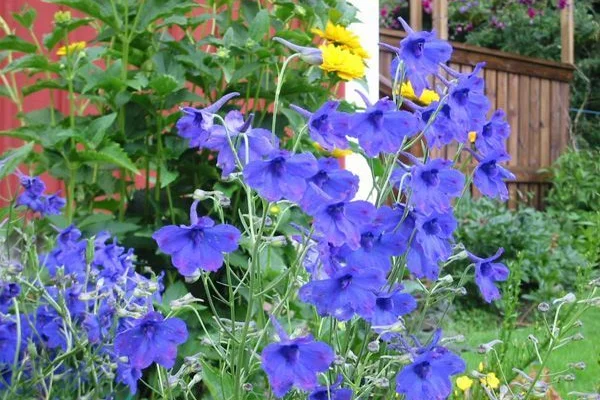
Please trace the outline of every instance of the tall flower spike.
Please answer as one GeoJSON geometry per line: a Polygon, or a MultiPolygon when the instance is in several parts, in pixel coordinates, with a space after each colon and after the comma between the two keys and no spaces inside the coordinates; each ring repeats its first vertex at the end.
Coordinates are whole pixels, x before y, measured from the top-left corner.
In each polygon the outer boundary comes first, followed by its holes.
{"type": "Polygon", "coordinates": [[[302,60],[310,64],[315,65],[322,65],[323,61],[322,51],[319,49],[310,47],[300,46],[279,37],[273,37],[273,40],[284,45],[285,46],[299,54],[302,60]]]}
{"type": "Polygon", "coordinates": [[[198,109],[190,107],[182,107],[183,116],[177,121],[176,126],[178,130],[178,135],[183,138],[188,139],[190,148],[202,147],[208,138],[214,125],[214,116],[226,102],[239,95],[236,91],[223,96],[213,104],[202,109],[198,109]]]}

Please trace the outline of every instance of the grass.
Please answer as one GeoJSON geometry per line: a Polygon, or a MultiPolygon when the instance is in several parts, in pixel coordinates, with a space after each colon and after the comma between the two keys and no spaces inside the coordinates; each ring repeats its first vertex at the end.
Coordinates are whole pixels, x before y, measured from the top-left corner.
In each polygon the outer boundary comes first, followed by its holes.
{"type": "MultiPolygon", "coordinates": [[[[550,374],[561,375],[572,374],[576,377],[574,381],[566,381],[562,380],[552,385],[563,399],[574,398],[573,396],[568,396],[568,392],[600,393],[600,309],[594,308],[589,310],[580,318],[584,325],[578,330],[584,335],[584,340],[570,343],[552,353],[547,365],[550,374]],[[569,367],[569,363],[585,362],[586,366],[582,371],[569,367]]],[[[466,338],[466,343],[462,343],[462,356],[467,363],[467,371],[477,370],[480,362],[491,366],[495,361],[491,354],[479,354],[477,350],[480,344],[487,343],[499,337],[500,331],[497,317],[476,313],[478,314],[464,317],[461,322],[452,324],[446,328],[448,334],[462,333],[466,338]],[[495,328],[489,329],[489,325],[495,328]]],[[[519,364],[518,358],[527,358],[533,348],[532,342],[527,338],[531,334],[538,336],[544,327],[533,325],[516,329],[511,336],[511,360],[515,361],[514,366],[519,364]]],[[[538,364],[534,364],[526,370],[530,373],[538,364]]],[[[574,330],[573,334],[578,331],[574,330]]]]}

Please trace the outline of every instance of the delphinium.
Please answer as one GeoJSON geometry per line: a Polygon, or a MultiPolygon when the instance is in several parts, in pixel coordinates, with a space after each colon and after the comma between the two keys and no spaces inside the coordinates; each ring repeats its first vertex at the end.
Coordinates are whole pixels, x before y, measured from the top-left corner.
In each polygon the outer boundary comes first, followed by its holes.
{"type": "MultiPolygon", "coordinates": [[[[453,48],[430,32],[415,32],[402,20],[407,36],[397,48],[385,45],[397,55],[390,67],[394,82],[394,96],[373,102],[363,95],[365,109],[351,112],[332,99],[313,111],[294,104],[288,106],[307,121],[290,141],[280,141],[274,132],[252,126],[253,118],[233,109],[222,118],[217,111],[226,100],[234,101],[237,94],[229,94],[214,105],[201,109],[186,108],[178,126],[180,137],[189,141],[190,147],[215,151],[225,182],[242,185],[246,203],[239,208],[240,230],[224,222],[222,208],[230,205],[221,191],[196,190],[189,226],[167,225],[153,234],[160,251],[171,256],[172,263],[188,281],[201,280],[213,314],[212,329],[204,326],[207,346],[220,357],[217,365],[222,374],[229,375],[231,386],[221,383],[234,398],[307,398],[313,399],[392,398],[395,392],[410,400],[441,399],[451,396],[453,376],[466,371],[465,363],[448,345],[439,328],[423,328],[424,319],[433,306],[448,301],[463,291],[463,280],[457,283],[443,273],[446,264],[470,257],[473,262],[464,276],[473,275],[486,302],[501,297],[496,283],[507,279],[508,271],[496,255],[472,255],[452,239],[457,223],[452,213],[453,203],[463,196],[472,182],[485,196],[507,199],[506,180],[514,176],[500,164],[508,160],[505,143],[510,131],[501,109],[490,115],[490,104],[485,96],[480,64],[470,73],[460,73],[447,67],[453,48]],[[336,158],[315,156],[311,142],[327,153],[349,148],[365,157],[372,169],[375,184],[368,201],[355,199],[360,179],[340,166],[336,158]],[[267,277],[271,253],[282,246],[288,251],[284,267],[276,277],[267,277]],[[431,157],[430,149],[456,143],[459,151],[449,159],[431,157]],[[217,212],[219,223],[195,213],[200,201],[217,212]],[[460,155],[473,164],[470,174],[460,170],[457,161],[460,155]],[[434,92],[429,85],[430,77],[437,77],[444,85],[434,92]],[[418,146],[424,156],[412,154],[418,146]],[[278,339],[272,340],[273,327],[278,339]]],[[[297,57],[343,79],[352,79],[351,70],[325,48],[303,47],[276,37],[277,41],[294,51],[284,64],[297,57]]],[[[336,46],[358,55],[352,36],[346,36],[328,26],[329,36],[337,35],[336,46]]],[[[283,68],[277,79],[285,79],[283,68]]]]}

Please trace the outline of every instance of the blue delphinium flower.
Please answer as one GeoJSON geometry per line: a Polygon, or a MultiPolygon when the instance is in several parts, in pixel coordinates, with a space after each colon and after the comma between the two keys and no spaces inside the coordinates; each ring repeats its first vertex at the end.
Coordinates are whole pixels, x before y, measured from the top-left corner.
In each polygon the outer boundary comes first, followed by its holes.
{"type": "Polygon", "coordinates": [[[434,341],[430,346],[418,350],[413,362],[401,370],[397,376],[396,381],[396,390],[398,393],[406,396],[406,400],[421,400],[446,399],[450,394],[452,390],[452,383],[450,377],[463,372],[466,368],[465,362],[459,357],[444,347],[437,345],[439,338],[439,331],[434,341]]]}
{"type": "Polygon", "coordinates": [[[451,199],[461,195],[465,181],[464,175],[459,171],[452,168],[453,162],[449,160],[441,159],[431,159],[424,164],[413,157],[415,164],[411,169],[410,181],[409,186],[412,191],[410,201],[418,211],[429,214],[433,211],[443,213],[451,209],[451,199]]]}
{"type": "Polygon", "coordinates": [[[506,113],[500,109],[495,111],[491,118],[483,127],[480,132],[477,133],[475,143],[478,151],[483,154],[487,154],[494,151],[505,151],[506,147],[506,141],[510,135],[510,126],[506,120],[506,113]]]}
{"type": "Polygon", "coordinates": [[[393,154],[400,150],[403,140],[416,134],[420,126],[420,122],[417,116],[410,112],[397,110],[396,104],[391,100],[387,98],[382,98],[373,105],[365,98],[367,105],[366,111],[360,113],[356,113],[351,116],[349,135],[357,137],[360,145],[368,156],[373,157],[377,156],[381,152],[393,154]]]}
{"type": "Polygon", "coordinates": [[[325,149],[329,151],[336,149],[344,149],[348,148],[348,141],[346,137],[349,127],[350,114],[337,111],[339,105],[339,101],[326,101],[314,114],[296,105],[289,106],[294,110],[303,116],[308,119],[308,129],[311,138],[325,149]]]}
{"type": "Polygon", "coordinates": [[[357,314],[364,318],[370,318],[373,314],[375,309],[376,293],[386,283],[383,271],[365,266],[359,269],[350,267],[344,267],[335,272],[329,279],[314,280],[304,285],[299,291],[300,300],[314,305],[321,316],[330,315],[341,321],[347,321],[357,314]]]}
{"type": "MultiPolygon", "coordinates": [[[[400,292],[404,288],[400,285],[396,285],[392,290],[379,292],[376,297],[375,310],[370,320],[370,322],[374,330],[379,333],[384,332],[398,322],[399,317],[407,314],[416,309],[417,305],[416,300],[409,294],[400,292]]],[[[385,340],[388,335],[384,334],[383,337],[385,340]]]]}
{"type": "Polygon", "coordinates": [[[176,126],[178,131],[178,135],[183,138],[188,139],[190,148],[202,147],[205,142],[208,138],[213,127],[214,116],[225,103],[231,99],[239,95],[239,93],[234,92],[224,95],[224,96],[211,105],[201,109],[197,109],[190,107],[186,107],[180,108],[184,115],[177,121],[176,126]]]}
{"type": "Polygon", "coordinates": [[[456,230],[457,222],[451,212],[445,213],[432,212],[430,215],[417,214],[416,225],[417,229],[414,240],[421,245],[425,256],[432,260],[440,261],[444,261],[448,259],[452,252],[452,248],[451,244],[453,232],[456,230]]]}
{"type": "Polygon", "coordinates": [[[8,282],[4,282],[0,281],[0,313],[7,314],[8,310],[12,305],[13,299],[18,297],[20,295],[21,289],[19,284],[15,283],[8,282]]]}
{"type": "Polygon", "coordinates": [[[188,338],[188,332],[184,321],[178,318],[171,318],[165,319],[160,313],[151,311],[141,318],[136,320],[132,327],[121,332],[115,337],[114,348],[116,353],[119,357],[123,356],[127,356],[131,366],[136,369],[143,369],[148,367],[154,362],[166,368],[170,368],[174,365],[177,354],[177,346],[186,342],[188,338]]]}
{"type": "Polygon", "coordinates": [[[118,383],[121,383],[129,387],[131,396],[137,394],[137,382],[141,379],[142,375],[142,370],[135,368],[130,365],[126,363],[119,362],[117,365],[116,376],[115,378],[118,383]]]}
{"type": "Polygon", "coordinates": [[[475,185],[483,195],[493,198],[498,198],[504,201],[508,199],[509,195],[505,180],[514,180],[515,176],[507,169],[498,164],[502,162],[508,161],[512,158],[506,152],[495,150],[483,157],[475,155],[475,158],[480,162],[474,170],[473,181],[475,185]]]}
{"type": "Polygon", "coordinates": [[[318,172],[318,166],[315,157],[310,153],[291,154],[290,152],[283,150],[278,150],[273,152],[264,160],[259,160],[251,162],[245,166],[243,173],[245,182],[262,196],[269,201],[277,201],[284,198],[295,202],[299,202],[304,194],[307,184],[306,180],[318,172]]]}
{"type": "Polygon", "coordinates": [[[236,169],[236,154],[242,165],[246,165],[249,162],[258,160],[279,148],[279,140],[271,131],[260,128],[252,128],[251,123],[253,119],[253,114],[245,122],[242,114],[238,111],[230,111],[225,118],[225,127],[218,125],[213,126],[210,135],[203,146],[204,147],[218,152],[217,160],[217,164],[222,170],[222,177],[228,177],[236,169]],[[234,155],[231,145],[232,143],[236,150],[234,155]]]}
{"type": "Polygon", "coordinates": [[[35,337],[40,339],[42,344],[51,349],[60,348],[65,351],[67,347],[67,342],[64,333],[63,319],[53,307],[46,305],[42,305],[36,310],[35,323],[35,329],[36,333],[35,337]]]}
{"type": "MultiPolygon", "coordinates": [[[[467,139],[467,134],[466,130],[454,121],[451,117],[450,106],[447,104],[443,104],[434,119],[424,132],[424,135],[427,140],[428,146],[440,148],[450,143],[455,140],[463,144],[467,139]]],[[[439,106],[439,102],[433,102],[420,113],[421,125],[424,126],[428,123],[439,106]]]]}
{"type": "Polygon", "coordinates": [[[22,355],[27,345],[28,330],[22,315],[21,318],[21,337],[18,336],[17,323],[12,317],[3,316],[5,317],[0,317],[0,370],[1,372],[4,365],[12,366],[15,360],[15,356],[17,351],[17,348],[22,355]],[[21,347],[19,348],[18,347],[19,342],[21,347]]]}
{"type": "Polygon", "coordinates": [[[40,264],[44,266],[48,269],[50,276],[55,276],[58,268],[63,267],[66,274],[73,275],[81,279],[85,279],[86,261],[85,257],[86,245],[85,240],[81,240],[81,231],[72,225],[59,232],[57,239],[57,247],[47,254],[40,256],[40,264]]]}
{"type": "Polygon", "coordinates": [[[320,158],[318,161],[318,172],[307,180],[309,184],[300,203],[304,210],[308,210],[315,209],[323,203],[323,192],[328,195],[328,201],[335,202],[349,201],[354,197],[358,190],[359,180],[357,176],[346,170],[340,168],[338,160],[334,158],[320,158]]]}
{"type": "Polygon", "coordinates": [[[450,59],[452,52],[452,48],[449,42],[436,38],[436,31],[428,32],[427,31],[415,32],[402,18],[398,18],[408,35],[400,42],[400,48],[398,49],[388,46],[399,55],[393,59],[391,66],[391,76],[395,77],[399,62],[402,60],[404,64],[406,78],[410,81],[415,92],[416,96],[420,96],[425,88],[429,87],[427,79],[428,75],[434,74],[438,71],[440,63],[445,63],[450,59]]]}
{"type": "Polygon", "coordinates": [[[340,388],[342,381],[342,376],[340,375],[334,383],[328,387],[329,386],[319,386],[308,396],[307,400],[351,400],[353,393],[351,389],[344,388],[340,388]]]}
{"type": "Polygon", "coordinates": [[[319,65],[323,63],[322,51],[318,48],[301,46],[297,45],[279,37],[273,37],[273,40],[278,42],[284,45],[299,54],[301,59],[306,62],[313,65],[319,65]]]}
{"type": "Polygon", "coordinates": [[[496,254],[488,258],[481,258],[469,252],[468,253],[470,259],[475,265],[475,281],[485,301],[489,303],[502,297],[494,282],[507,281],[509,274],[509,270],[504,263],[495,262],[504,252],[504,248],[499,248],[496,254]]]}
{"type": "Polygon", "coordinates": [[[327,343],[315,341],[311,335],[291,339],[273,317],[272,319],[281,342],[268,344],[263,350],[261,356],[263,369],[267,374],[272,390],[276,397],[281,398],[294,387],[307,391],[314,389],[318,384],[317,374],[328,370],[334,359],[335,353],[327,343]]]}
{"type": "Polygon", "coordinates": [[[16,205],[24,205],[33,211],[42,213],[45,211],[46,201],[43,195],[46,188],[45,184],[39,177],[21,176],[20,179],[20,183],[25,190],[17,199],[16,205]]]}
{"type": "Polygon", "coordinates": [[[60,215],[63,209],[66,204],[66,200],[58,195],[58,192],[49,196],[45,197],[45,208],[43,213],[46,215],[60,215]]]}
{"type": "Polygon", "coordinates": [[[208,217],[198,218],[196,208],[199,201],[194,201],[191,207],[190,214],[191,226],[185,226],[168,225],[155,232],[152,236],[161,251],[172,256],[172,263],[183,276],[194,276],[200,269],[213,272],[219,269],[224,262],[223,253],[229,253],[235,251],[238,247],[238,242],[241,234],[237,228],[228,224],[215,225],[214,221],[208,217]]]}
{"type": "Polygon", "coordinates": [[[325,237],[334,246],[339,247],[345,244],[352,250],[358,249],[360,245],[362,226],[369,223],[374,217],[376,212],[374,207],[371,203],[364,201],[340,202],[331,204],[325,201],[320,206],[314,210],[305,210],[314,216],[313,225],[317,233],[325,237]]]}
{"type": "Polygon", "coordinates": [[[484,79],[478,76],[479,72],[485,64],[479,62],[471,74],[458,74],[458,82],[450,87],[448,99],[448,104],[450,107],[450,114],[452,119],[466,131],[479,131],[485,123],[487,111],[490,109],[490,103],[484,92],[484,79]]]}

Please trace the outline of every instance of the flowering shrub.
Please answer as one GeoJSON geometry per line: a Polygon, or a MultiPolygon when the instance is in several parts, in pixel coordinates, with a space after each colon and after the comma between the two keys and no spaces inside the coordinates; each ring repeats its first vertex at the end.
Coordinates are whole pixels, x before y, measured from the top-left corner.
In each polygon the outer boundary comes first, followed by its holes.
{"type": "MultiPolygon", "coordinates": [[[[509,278],[509,271],[500,258],[502,251],[474,255],[453,239],[458,224],[452,210],[472,181],[486,197],[507,198],[505,180],[513,175],[500,164],[509,159],[505,146],[509,130],[500,111],[487,122],[488,106],[478,65],[471,74],[462,74],[445,67],[453,48],[430,32],[415,32],[402,20],[407,35],[393,51],[398,55],[391,66],[396,96],[372,102],[364,95],[365,110],[350,112],[332,100],[314,108],[303,104],[289,107],[307,122],[291,140],[281,141],[276,134],[280,90],[287,65],[295,57],[346,80],[357,76],[359,54],[354,37],[330,25],[320,34],[331,43],[319,48],[302,46],[282,38],[276,41],[294,50],[279,72],[271,131],[254,124],[254,117],[232,109],[222,117],[219,110],[239,94],[232,91],[205,108],[184,107],[176,125],[181,141],[191,148],[215,152],[222,182],[240,185],[244,202],[235,206],[235,226],[224,211],[233,204],[222,190],[194,190],[188,224],[167,223],[152,234],[160,250],[188,283],[200,282],[207,308],[191,306],[196,300],[190,293],[161,306],[162,275],[149,279],[133,272],[132,254],[100,234],[86,242],[74,226],[59,232],[57,247],[45,256],[32,258],[34,246],[19,254],[24,268],[7,269],[2,294],[11,301],[2,328],[17,340],[0,342],[14,351],[1,361],[7,388],[16,394],[26,390],[51,397],[51,382],[67,378],[80,394],[113,395],[127,385],[132,394],[140,387],[161,397],[234,399],[283,397],[316,399],[389,398],[400,395],[409,400],[444,399],[452,395],[456,375],[468,373],[450,338],[443,337],[441,328],[446,312],[429,328],[423,322],[435,307],[463,293],[466,279],[472,278],[487,303],[500,298],[499,283],[509,278]],[[337,159],[314,156],[312,142],[327,150],[352,148],[369,162],[375,183],[369,201],[356,199],[359,178],[339,167],[337,159]],[[452,160],[430,158],[430,147],[454,142],[476,166],[470,174],[458,169],[458,152],[452,160]],[[458,283],[447,272],[450,263],[471,260],[458,283]],[[423,96],[433,74],[446,85],[434,96],[423,96]],[[177,363],[176,352],[191,341],[194,353],[177,363]],[[31,311],[42,316],[29,325],[21,323],[31,311]],[[402,87],[410,82],[412,95],[404,97],[402,87]],[[420,145],[423,157],[410,153],[420,145]],[[185,322],[176,316],[191,310],[185,322]],[[199,215],[197,210],[211,210],[210,215],[199,215]],[[206,392],[195,388],[201,380],[206,392]],[[28,289],[20,295],[17,284],[28,289]],[[146,372],[155,363],[155,373],[146,372]]],[[[549,389],[538,373],[523,383],[474,371],[490,398],[541,396],[549,389]]],[[[557,321],[562,304],[574,304],[574,294],[558,300],[547,353],[564,344],[565,334],[575,324],[569,320],[563,333],[557,321]]],[[[19,232],[10,219],[6,236],[19,232]]],[[[469,378],[461,377],[459,388],[470,388],[469,378]]],[[[582,309],[597,301],[593,291],[582,309]]],[[[23,220],[25,227],[36,227],[36,221],[23,220]]],[[[493,342],[483,350],[495,351],[493,342]]],[[[30,206],[31,214],[42,214],[30,206]]]]}

